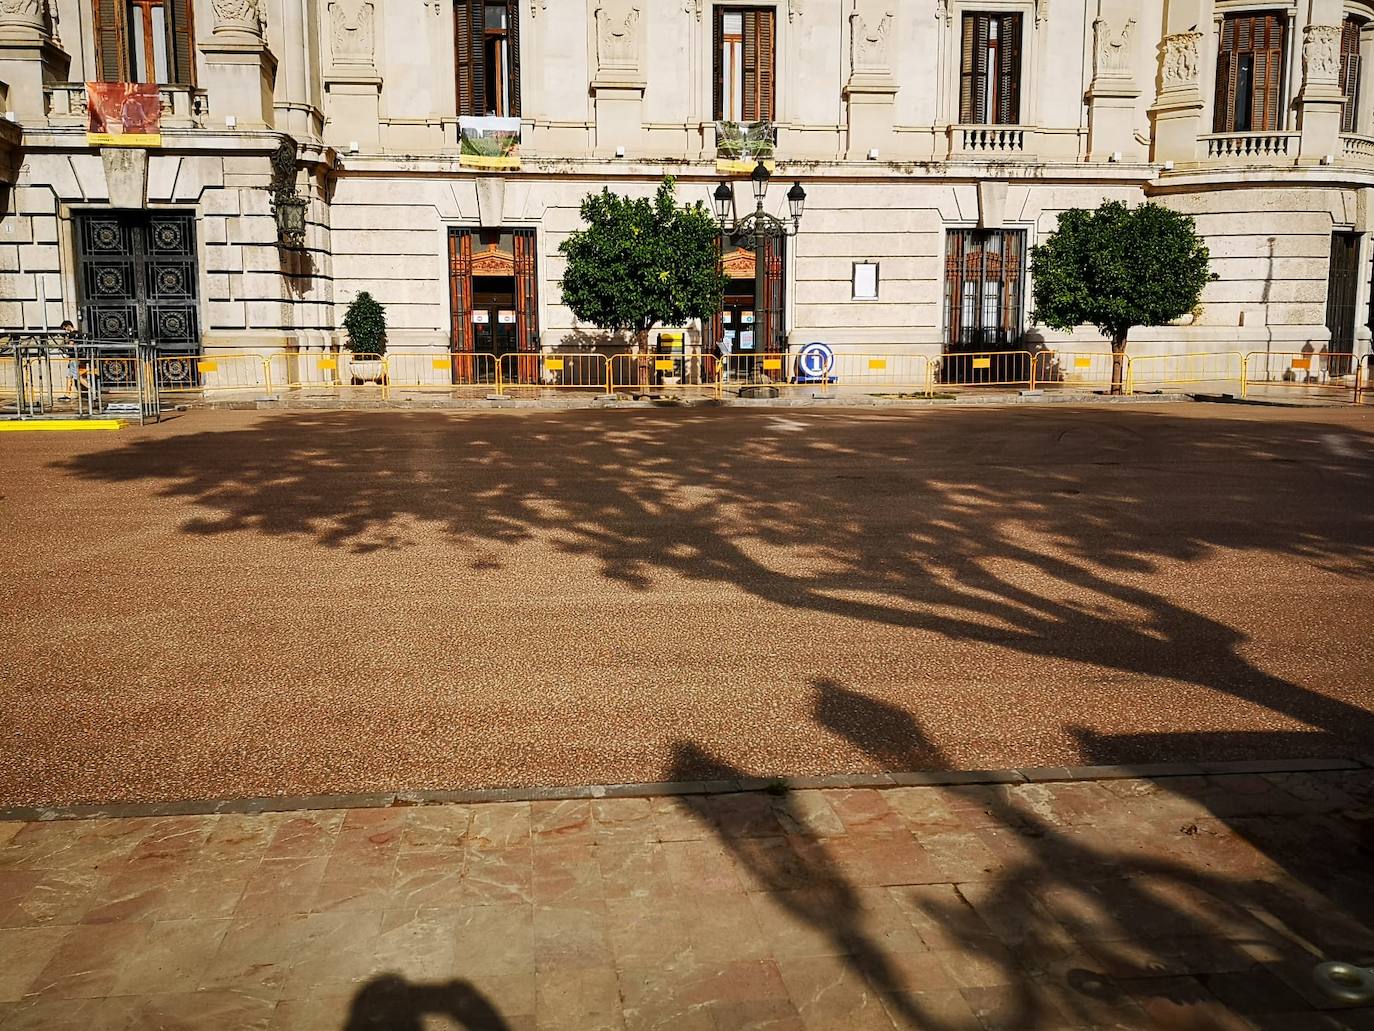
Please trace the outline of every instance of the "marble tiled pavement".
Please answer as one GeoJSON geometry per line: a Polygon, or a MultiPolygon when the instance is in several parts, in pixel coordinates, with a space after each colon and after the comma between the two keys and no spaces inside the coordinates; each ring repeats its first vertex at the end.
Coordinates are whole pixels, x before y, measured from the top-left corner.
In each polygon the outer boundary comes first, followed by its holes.
{"type": "Polygon", "coordinates": [[[1316,991],[1310,969],[1322,958],[1374,962],[1374,857],[1360,850],[1361,823],[1374,805],[1374,769],[1042,783],[848,789],[38,822],[0,822],[0,1031],[148,1029],[346,1031],[368,1028],[998,1029],[1061,1028],[1374,1029],[1374,1008],[1338,1009],[1316,991]]]}

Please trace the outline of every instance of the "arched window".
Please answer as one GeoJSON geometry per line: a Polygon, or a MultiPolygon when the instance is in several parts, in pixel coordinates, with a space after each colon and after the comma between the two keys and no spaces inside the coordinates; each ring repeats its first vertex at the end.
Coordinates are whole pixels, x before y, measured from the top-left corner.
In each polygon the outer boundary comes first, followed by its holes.
{"type": "Polygon", "coordinates": [[[93,0],[97,79],[108,82],[139,82],[193,85],[195,80],[191,0],[93,0]]]}

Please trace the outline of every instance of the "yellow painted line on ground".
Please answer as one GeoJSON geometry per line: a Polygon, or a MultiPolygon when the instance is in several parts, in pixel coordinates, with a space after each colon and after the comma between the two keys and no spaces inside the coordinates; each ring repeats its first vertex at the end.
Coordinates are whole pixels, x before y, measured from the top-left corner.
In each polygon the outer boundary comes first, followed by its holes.
{"type": "Polygon", "coordinates": [[[92,419],[88,420],[33,420],[0,422],[0,432],[44,431],[52,432],[94,430],[99,431],[119,430],[123,425],[122,421],[107,419],[92,419]]]}

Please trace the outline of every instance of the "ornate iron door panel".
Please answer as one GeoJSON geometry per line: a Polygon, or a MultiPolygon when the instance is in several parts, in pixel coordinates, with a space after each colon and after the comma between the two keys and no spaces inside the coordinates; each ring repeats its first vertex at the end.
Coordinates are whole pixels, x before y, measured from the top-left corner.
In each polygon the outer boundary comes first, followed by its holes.
{"type": "Polygon", "coordinates": [[[83,331],[92,338],[114,340],[138,339],[152,343],[159,350],[177,355],[199,351],[198,303],[194,218],[190,213],[110,211],[77,216],[77,250],[83,331]]]}

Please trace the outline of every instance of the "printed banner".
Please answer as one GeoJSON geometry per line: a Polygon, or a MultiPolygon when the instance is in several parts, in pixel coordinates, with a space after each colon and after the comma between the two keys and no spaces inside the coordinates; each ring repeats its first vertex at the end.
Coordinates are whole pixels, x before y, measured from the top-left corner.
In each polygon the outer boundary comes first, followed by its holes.
{"type": "Polygon", "coordinates": [[[158,85],[149,83],[86,82],[88,119],[87,140],[90,145],[156,147],[161,145],[160,125],[161,103],[158,85]]]}
{"type": "Polygon", "coordinates": [[[459,117],[460,145],[460,165],[467,167],[504,170],[514,170],[522,167],[519,153],[520,135],[520,119],[500,117],[459,117]]]}
{"type": "Polygon", "coordinates": [[[760,159],[766,166],[771,173],[775,168],[774,159],[776,143],[776,129],[773,123],[765,121],[747,123],[718,121],[716,125],[717,155],[716,170],[723,174],[747,174],[753,171],[760,159]]]}

